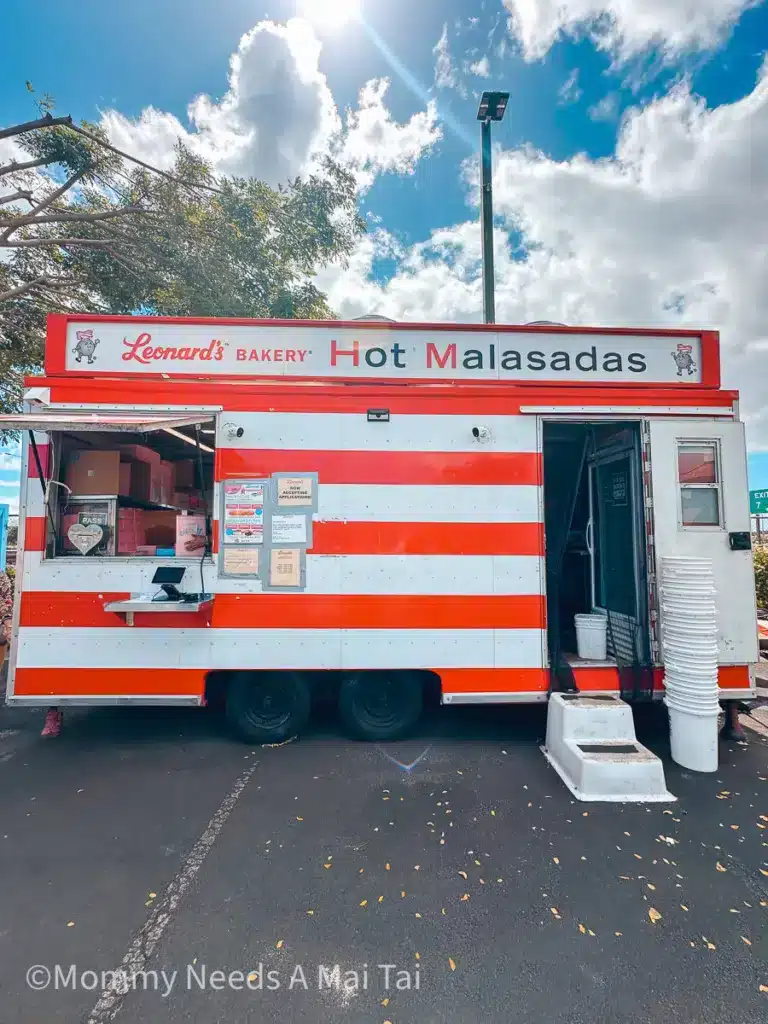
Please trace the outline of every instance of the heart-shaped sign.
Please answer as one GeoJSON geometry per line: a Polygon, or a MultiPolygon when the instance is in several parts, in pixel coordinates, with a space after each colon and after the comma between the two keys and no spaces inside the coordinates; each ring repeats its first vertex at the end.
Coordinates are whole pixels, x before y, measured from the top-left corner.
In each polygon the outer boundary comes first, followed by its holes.
{"type": "Polygon", "coordinates": [[[69,527],[67,535],[71,543],[84,555],[99,544],[103,538],[104,532],[101,526],[94,524],[86,525],[75,523],[69,527]]]}

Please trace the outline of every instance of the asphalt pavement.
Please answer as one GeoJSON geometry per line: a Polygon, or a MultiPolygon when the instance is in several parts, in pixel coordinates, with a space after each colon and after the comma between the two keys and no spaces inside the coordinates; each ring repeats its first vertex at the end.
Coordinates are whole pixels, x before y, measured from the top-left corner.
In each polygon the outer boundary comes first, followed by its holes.
{"type": "Polygon", "coordinates": [[[575,803],[540,751],[546,708],[440,709],[410,741],[379,746],[348,741],[328,716],[303,739],[275,748],[248,748],[229,739],[215,714],[197,710],[105,710],[70,713],[59,740],[39,740],[40,714],[4,709],[0,717],[0,1016],[3,1024],[50,1022],[161,1024],[255,1021],[446,1022],[753,1024],[768,1017],[768,830],[768,741],[752,732],[749,745],[724,744],[719,771],[710,777],[688,773],[669,762],[663,707],[638,714],[638,737],[664,757],[669,789],[680,799],[672,805],[600,805],[575,803]]]}

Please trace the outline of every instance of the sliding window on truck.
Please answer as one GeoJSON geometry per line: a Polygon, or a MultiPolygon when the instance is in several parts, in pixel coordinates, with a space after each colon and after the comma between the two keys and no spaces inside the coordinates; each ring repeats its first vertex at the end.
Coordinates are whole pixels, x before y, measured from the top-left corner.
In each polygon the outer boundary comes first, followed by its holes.
{"type": "MultiPolygon", "coordinates": [[[[122,421],[116,430],[113,421],[60,423],[61,429],[47,430],[50,446],[46,460],[50,469],[44,486],[47,528],[46,555],[53,558],[158,557],[200,558],[209,543],[213,498],[215,443],[215,420],[194,420],[191,416],[144,422],[122,421]]],[[[41,486],[36,477],[37,456],[31,443],[29,487],[41,486]]]]}

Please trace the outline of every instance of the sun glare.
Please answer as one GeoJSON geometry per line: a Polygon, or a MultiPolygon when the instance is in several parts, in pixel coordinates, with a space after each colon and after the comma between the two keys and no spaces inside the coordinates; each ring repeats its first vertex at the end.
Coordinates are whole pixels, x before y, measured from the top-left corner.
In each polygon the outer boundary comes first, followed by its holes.
{"type": "Polygon", "coordinates": [[[360,0],[299,0],[298,6],[300,14],[318,28],[333,31],[343,27],[360,16],[360,0]]]}

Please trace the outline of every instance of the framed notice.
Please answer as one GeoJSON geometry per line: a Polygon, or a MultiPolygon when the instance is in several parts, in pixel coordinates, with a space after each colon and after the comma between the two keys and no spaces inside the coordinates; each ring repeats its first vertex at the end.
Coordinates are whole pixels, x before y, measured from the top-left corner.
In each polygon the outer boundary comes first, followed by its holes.
{"type": "Polygon", "coordinates": [[[318,473],[287,473],[282,472],[273,474],[274,500],[274,513],[290,512],[294,513],[303,512],[310,515],[318,510],[318,473]]]}
{"type": "Polygon", "coordinates": [[[268,522],[271,481],[267,479],[225,480],[221,485],[219,574],[226,577],[259,578],[262,563],[258,548],[263,545],[266,532],[265,520],[268,522]]]}
{"type": "Polygon", "coordinates": [[[268,574],[268,585],[270,589],[301,589],[303,572],[303,551],[298,548],[273,548],[270,552],[270,558],[268,574]]]}
{"type": "Polygon", "coordinates": [[[274,512],[271,517],[271,532],[270,543],[277,546],[294,545],[311,546],[310,538],[311,522],[307,514],[285,514],[274,512]]]}
{"type": "Polygon", "coordinates": [[[222,573],[229,576],[241,576],[259,577],[260,548],[251,546],[247,547],[226,546],[223,550],[222,557],[222,573]]]}

